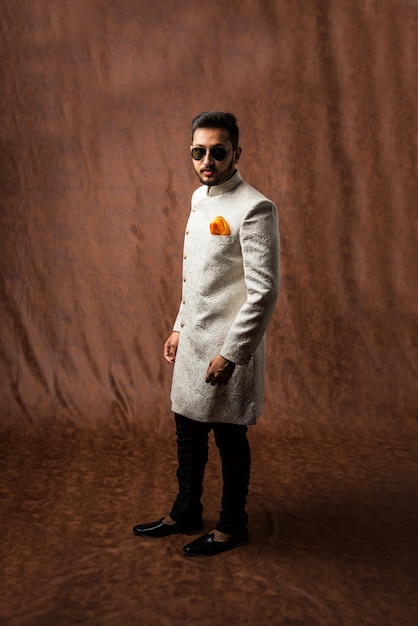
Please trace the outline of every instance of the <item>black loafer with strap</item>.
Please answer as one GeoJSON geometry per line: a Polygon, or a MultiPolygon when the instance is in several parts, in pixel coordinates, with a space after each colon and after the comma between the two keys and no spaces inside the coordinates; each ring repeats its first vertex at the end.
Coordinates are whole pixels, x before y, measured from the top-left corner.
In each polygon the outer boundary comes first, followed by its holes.
{"type": "Polygon", "coordinates": [[[163,523],[164,517],[159,520],[146,524],[140,524],[133,527],[133,533],[138,536],[154,537],[155,538],[164,537],[176,534],[191,534],[199,532],[203,526],[203,521],[194,524],[186,523],[176,523],[172,525],[163,523]]]}
{"type": "Polygon", "coordinates": [[[207,534],[184,546],[183,551],[186,556],[211,556],[219,554],[232,549],[247,542],[249,538],[247,527],[241,531],[231,536],[231,538],[225,541],[215,541],[213,532],[207,534]]]}

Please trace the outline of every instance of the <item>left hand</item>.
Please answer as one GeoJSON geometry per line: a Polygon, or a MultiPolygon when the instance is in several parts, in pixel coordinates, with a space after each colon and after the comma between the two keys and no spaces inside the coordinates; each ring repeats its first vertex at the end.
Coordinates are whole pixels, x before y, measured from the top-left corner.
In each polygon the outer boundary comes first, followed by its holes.
{"type": "Polygon", "coordinates": [[[218,385],[227,385],[234,371],[235,367],[235,363],[229,361],[220,355],[215,357],[215,358],[211,360],[206,374],[205,382],[209,383],[213,386],[218,385]]]}

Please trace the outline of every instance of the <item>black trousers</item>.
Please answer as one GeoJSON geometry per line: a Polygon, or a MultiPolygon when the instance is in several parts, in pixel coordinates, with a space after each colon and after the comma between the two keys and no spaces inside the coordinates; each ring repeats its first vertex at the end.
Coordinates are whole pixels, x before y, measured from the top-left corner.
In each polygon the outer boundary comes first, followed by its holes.
{"type": "Polygon", "coordinates": [[[222,501],[222,508],[216,530],[232,535],[247,526],[248,518],[246,507],[250,475],[251,455],[247,435],[247,426],[223,423],[203,423],[175,414],[178,452],[178,465],[177,474],[179,491],[169,516],[176,522],[183,522],[198,526],[201,521],[203,508],[201,503],[204,473],[208,458],[208,434],[213,429],[215,441],[220,453],[223,480],[222,501]]]}

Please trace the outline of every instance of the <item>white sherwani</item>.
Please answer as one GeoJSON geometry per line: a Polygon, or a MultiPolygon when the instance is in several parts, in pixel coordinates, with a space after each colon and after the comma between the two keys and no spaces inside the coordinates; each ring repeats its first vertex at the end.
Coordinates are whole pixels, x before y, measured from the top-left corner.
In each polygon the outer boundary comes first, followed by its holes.
{"type": "Polygon", "coordinates": [[[226,422],[238,424],[253,424],[262,412],[263,403],[265,360],[265,332],[274,308],[279,288],[279,238],[277,212],[273,203],[244,181],[238,171],[225,183],[210,188],[201,186],[193,193],[191,211],[186,228],[183,261],[183,289],[181,305],[173,329],[181,334],[174,366],[171,396],[173,411],[186,417],[203,422],[226,422]],[[219,354],[237,365],[227,386],[213,386],[205,382],[205,376],[210,360],[219,354]],[[210,221],[221,215],[229,225],[230,236],[210,235],[210,221]]]}

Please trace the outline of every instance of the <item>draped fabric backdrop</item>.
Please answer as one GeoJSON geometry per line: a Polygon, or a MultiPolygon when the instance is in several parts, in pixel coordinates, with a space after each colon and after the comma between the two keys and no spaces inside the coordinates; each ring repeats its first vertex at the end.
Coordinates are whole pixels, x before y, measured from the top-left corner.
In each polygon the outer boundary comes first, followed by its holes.
{"type": "MultiPolygon", "coordinates": [[[[150,624],[417,625],[418,619],[414,573],[417,568],[418,505],[417,272],[418,2],[412,0],[214,0],[208,4],[176,0],[0,0],[1,89],[0,212],[0,436],[3,547],[0,616],[5,624],[150,624]],[[183,563],[180,541],[150,543],[130,536],[132,524],[166,512],[175,489],[175,450],[169,400],[171,368],[162,358],[162,344],[171,331],[180,297],[183,233],[196,180],[188,153],[191,118],[207,108],[234,112],[239,122],[243,152],[239,167],[243,177],[275,202],[280,216],[282,288],[269,332],[265,414],[253,433],[254,482],[250,505],[254,539],[248,547],[206,563],[183,563]]],[[[214,523],[219,505],[219,470],[214,451],[206,489],[208,516],[214,523]]]]}

